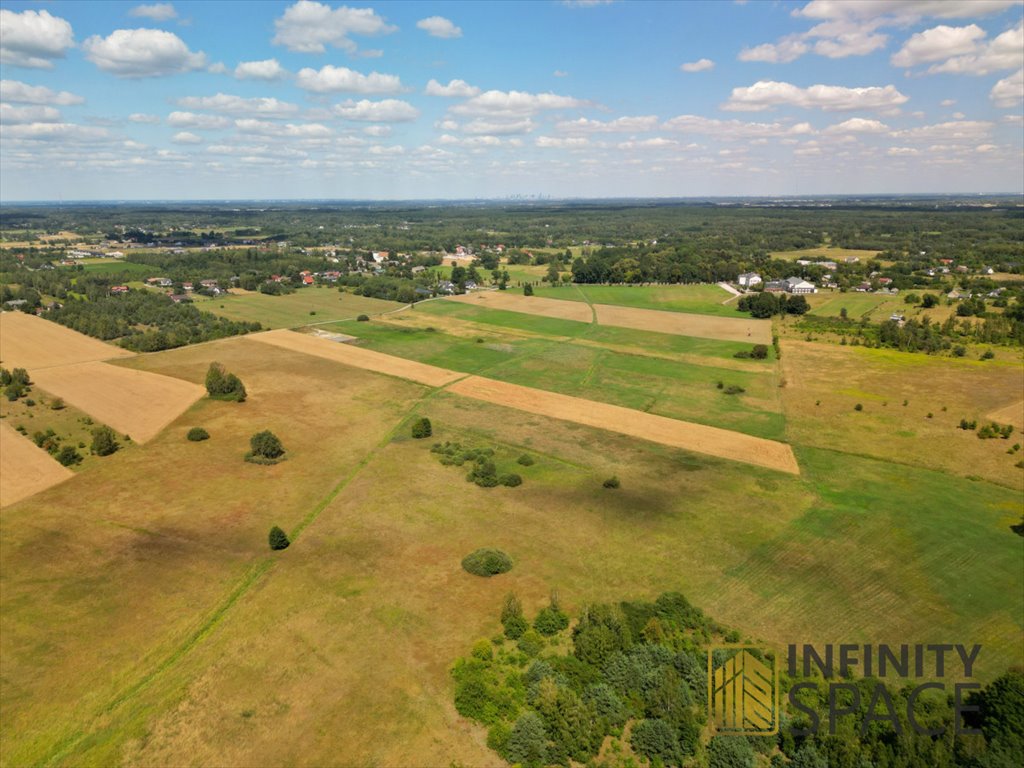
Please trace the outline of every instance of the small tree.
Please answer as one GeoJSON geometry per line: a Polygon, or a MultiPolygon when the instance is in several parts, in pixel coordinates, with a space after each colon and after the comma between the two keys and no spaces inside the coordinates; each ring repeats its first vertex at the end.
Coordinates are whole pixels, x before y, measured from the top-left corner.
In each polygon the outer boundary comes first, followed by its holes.
{"type": "Polygon", "coordinates": [[[215,362],[210,365],[206,376],[205,385],[210,397],[214,399],[239,402],[243,402],[246,398],[247,394],[244,386],[238,377],[231,373],[227,373],[221,364],[215,362]]]}
{"type": "Polygon", "coordinates": [[[52,410],[63,410],[66,406],[65,402],[61,397],[56,397],[51,401],[50,406],[52,410]]]}
{"type": "Polygon", "coordinates": [[[107,426],[102,426],[95,429],[92,433],[93,437],[90,450],[94,454],[100,456],[106,456],[112,454],[117,451],[120,446],[117,442],[113,430],[107,426]]]}
{"type": "Polygon", "coordinates": [[[204,428],[198,427],[192,427],[187,434],[187,439],[190,441],[196,442],[209,439],[210,435],[204,428]]]}
{"type": "Polygon", "coordinates": [[[271,550],[277,551],[285,549],[290,545],[290,541],[286,533],[279,527],[275,525],[270,530],[268,537],[268,542],[271,550]]]}
{"type": "Polygon", "coordinates": [[[71,466],[82,462],[82,457],[73,446],[65,445],[60,448],[55,457],[59,463],[65,466],[71,466]]]}
{"type": "Polygon", "coordinates": [[[501,616],[501,622],[504,628],[504,634],[511,639],[517,639],[530,627],[523,615],[522,605],[514,593],[509,593],[504,600],[501,616]]]}
{"type": "Polygon", "coordinates": [[[432,435],[432,425],[429,419],[424,416],[413,423],[411,433],[413,438],[417,439],[421,439],[429,437],[432,435]]]}
{"type": "Polygon", "coordinates": [[[530,296],[534,295],[532,284],[528,283],[524,286],[523,292],[524,296],[530,296]]]}
{"type": "Polygon", "coordinates": [[[536,768],[547,763],[548,751],[548,740],[544,725],[539,715],[532,711],[528,711],[519,717],[514,726],[508,741],[507,754],[509,761],[522,764],[526,768],[536,768]]]}
{"type": "Polygon", "coordinates": [[[616,489],[620,487],[620,482],[617,476],[613,476],[607,479],[603,483],[603,487],[607,489],[616,489]]]}
{"type": "Polygon", "coordinates": [[[255,463],[276,463],[283,455],[285,451],[281,442],[272,432],[266,430],[253,435],[250,440],[251,451],[245,456],[246,460],[255,463]]]}

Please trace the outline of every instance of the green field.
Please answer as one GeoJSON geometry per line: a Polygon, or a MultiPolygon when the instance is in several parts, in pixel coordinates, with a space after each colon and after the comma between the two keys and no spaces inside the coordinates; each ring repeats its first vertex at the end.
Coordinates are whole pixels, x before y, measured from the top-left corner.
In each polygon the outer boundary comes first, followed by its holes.
{"type": "Polygon", "coordinates": [[[739,316],[734,301],[724,304],[733,295],[715,285],[710,284],[638,286],[622,285],[585,285],[570,284],[555,286],[542,286],[535,288],[535,295],[558,299],[650,309],[734,317],[739,316]]]}
{"type": "Polygon", "coordinates": [[[822,260],[830,260],[839,263],[846,259],[855,257],[863,261],[874,258],[878,255],[878,251],[857,249],[851,249],[829,246],[820,246],[820,247],[786,251],[776,251],[770,253],[770,258],[789,261],[795,261],[799,259],[822,260]]]}
{"type": "MultiPolygon", "coordinates": [[[[589,602],[648,597],[675,588],[724,623],[765,642],[980,642],[979,677],[987,681],[1021,658],[1024,597],[1020,539],[1008,527],[1019,519],[1019,490],[842,451],[797,445],[803,475],[793,476],[710,458],[466,399],[308,356],[235,338],[131,359],[122,364],[200,382],[211,359],[241,376],[251,394],[244,405],[201,400],[154,441],[96,463],[93,470],[1,512],[5,535],[0,541],[3,761],[11,765],[228,765],[309,764],[409,765],[494,764],[483,730],[455,715],[449,664],[476,640],[499,632],[498,605],[514,589],[532,615],[554,587],[572,614],[589,602]],[[526,451],[536,458],[519,488],[478,489],[408,436],[410,419],[429,415],[436,439],[496,448],[501,465],[526,451]],[[500,547],[516,561],[509,575],[482,580],[461,571],[461,557],[480,546],[500,547]],[[249,434],[268,427],[289,449],[287,460],[269,468],[242,462],[249,434]],[[265,535],[273,523],[287,529],[294,543],[282,553],[269,553],[265,535]],[[195,424],[210,430],[210,441],[189,444],[183,436],[195,424]],[[600,487],[611,473],[623,481],[617,492],[600,487]]],[[[629,369],[629,377],[661,375],[658,370],[629,369]]],[[[522,360],[523,376],[558,375],[529,368],[522,360]]],[[[793,423],[803,423],[800,410],[787,411],[793,423]]]]}
{"type": "Polygon", "coordinates": [[[275,296],[258,293],[239,293],[235,292],[210,299],[196,298],[197,307],[232,320],[258,321],[265,329],[288,328],[335,320],[354,319],[361,314],[373,315],[401,308],[402,304],[340,292],[336,289],[322,286],[299,289],[291,294],[275,296]]]}
{"type": "Polygon", "coordinates": [[[821,296],[821,303],[813,302],[811,314],[829,317],[839,317],[844,307],[850,319],[857,320],[865,316],[873,317],[881,312],[886,313],[886,319],[894,310],[904,310],[909,309],[901,295],[891,295],[868,293],[849,292],[838,294],[825,294],[821,296]]]}

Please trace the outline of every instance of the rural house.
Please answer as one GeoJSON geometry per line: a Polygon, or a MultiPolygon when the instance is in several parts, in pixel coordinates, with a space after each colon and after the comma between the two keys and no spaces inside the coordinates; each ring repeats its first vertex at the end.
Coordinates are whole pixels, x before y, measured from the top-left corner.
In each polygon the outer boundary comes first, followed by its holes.
{"type": "Polygon", "coordinates": [[[762,280],[761,276],[753,272],[740,274],[737,281],[740,287],[747,289],[749,289],[756,285],[761,284],[762,280]]]}

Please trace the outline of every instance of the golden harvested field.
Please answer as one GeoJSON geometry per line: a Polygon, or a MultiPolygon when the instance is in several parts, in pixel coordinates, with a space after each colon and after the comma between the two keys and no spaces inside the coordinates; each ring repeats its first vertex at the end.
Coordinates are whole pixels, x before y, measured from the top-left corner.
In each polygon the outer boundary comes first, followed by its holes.
{"type": "Polygon", "coordinates": [[[449,299],[478,306],[583,322],[593,322],[595,315],[598,324],[695,337],[755,343],[771,343],[771,321],[737,317],[733,318],[600,304],[588,305],[580,302],[525,296],[509,292],[489,291],[453,297],[449,299]]]}
{"type": "Polygon", "coordinates": [[[116,358],[131,357],[134,353],[92,338],[54,322],[21,312],[1,312],[0,317],[0,360],[6,368],[21,367],[33,372],[40,368],[116,358]]]}
{"type": "Polygon", "coordinates": [[[1007,406],[988,413],[986,418],[1001,424],[1012,424],[1017,430],[1024,431],[1024,401],[1018,401],[1007,406]]]}
{"type": "MultiPolygon", "coordinates": [[[[1021,438],[981,440],[974,431],[958,429],[961,418],[982,423],[1019,398],[1024,386],[1024,372],[1017,357],[985,361],[945,358],[887,350],[800,341],[786,339],[781,360],[785,384],[781,391],[786,419],[786,440],[793,444],[814,446],[947,472],[955,475],[981,478],[1006,486],[1024,488],[1024,471],[1014,466],[1021,454],[1006,453],[1021,438]],[[863,411],[854,410],[859,402],[863,411]]],[[[1010,421],[1004,413],[1002,424],[1010,421]]]]}
{"type": "Polygon", "coordinates": [[[57,462],[45,451],[35,445],[29,438],[22,435],[5,423],[0,422],[0,507],[7,506],[21,500],[72,477],[74,473],[57,462]]]}
{"type": "Polygon", "coordinates": [[[127,434],[137,442],[145,442],[151,439],[206,393],[202,386],[174,378],[94,361],[56,367],[30,369],[30,375],[39,386],[89,414],[94,419],[110,426],[122,434],[127,434]]]}
{"type": "Polygon", "coordinates": [[[878,256],[878,251],[858,249],[850,249],[828,246],[822,246],[814,248],[786,251],[771,252],[770,256],[775,259],[794,261],[799,259],[826,260],[841,262],[848,258],[856,257],[863,261],[878,256]]]}
{"type": "Polygon", "coordinates": [[[801,471],[789,445],[727,430],[681,421],[621,407],[475,376],[471,376],[449,386],[446,391],[540,415],[595,427],[678,448],[795,474],[801,471]]]}
{"type": "Polygon", "coordinates": [[[246,339],[272,345],[322,358],[436,387],[444,386],[464,376],[465,374],[360,348],[349,344],[332,341],[322,337],[285,330],[277,330],[247,335],[246,339]]]}

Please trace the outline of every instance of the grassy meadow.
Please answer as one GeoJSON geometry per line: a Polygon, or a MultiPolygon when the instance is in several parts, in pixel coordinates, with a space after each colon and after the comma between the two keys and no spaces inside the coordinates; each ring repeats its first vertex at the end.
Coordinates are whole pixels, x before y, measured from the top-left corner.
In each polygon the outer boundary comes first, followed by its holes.
{"type": "Polygon", "coordinates": [[[774,251],[769,254],[771,258],[789,261],[795,261],[799,259],[822,260],[830,260],[838,263],[848,258],[857,258],[863,261],[874,258],[878,255],[879,251],[858,249],[850,249],[828,245],[824,245],[819,247],[785,251],[774,251]]]}
{"type": "Polygon", "coordinates": [[[1021,399],[1020,360],[1003,353],[987,363],[783,339],[782,359],[742,360],[732,356],[750,345],[595,325],[438,300],[364,323],[350,318],[399,306],[324,288],[278,297],[249,294],[205,300],[199,307],[281,328],[309,324],[354,336],[368,349],[487,377],[788,441],[795,447],[802,473],[795,476],[692,453],[467,398],[239,337],[121,360],[115,364],[201,383],[210,362],[219,361],[244,381],[250,397],[243,405],[201,399],[152,441],[99,460],[66,482],[0,511],[0,656],[0,766],[325,765],[340,761],[362,765],[501,765],[481,729],[455,713],[450,666],[479,639],[498,634],[501,599],[514,589],[531,617],[555,588],[573,615],[588,603],[645,598],[677,589],[711,616],[765,642],[979,642],[983,681],[1024,660],[1019,640],[1024,627],[1023,541],[1009,527],[1019,521],[1024,473],[1006,451],[1019,439],[981,440],[955,425],[1021,399]],[[446,440],[495,449],[498,468],[522,474],[523,486],[486,489],[465,481],[465,469],[441,465],[429,445],[446,440]],[[464,573],[459,560],[477,547],[503,548],[516,562],[511,572],[486,580],[464,573]],[[251,434],[273,430],[289,452],[273,467],[243,462],[251,434]],[[267,549],[270,526],[284,527],[294,543],[281,553],[267,549]],[[409,424],[421,415],[434,422],[433,438],[413,441],[409,424]],[[193,425],[208,429],[211,439],[191,444],[184,436],[193,425]],[[744,386],[740,395],[723,395],[717,381],[744,386]],[[616,491],[601,487],[611,474],[622,480],[616,491]],[[536,459],[531,467],[513,463],[524,452],[536,459]]]}
{"type": "Polygon", "coordinates": [[[552,286],[546,284],[535,288],[535,295],[551,298],[585,302],[593,304],[606,304],[649,309],[733,317],[740,316],[731,300],[733,295],[716,285],[708,284],[678,285],[587,285],[567,284],[552,286]]]}

